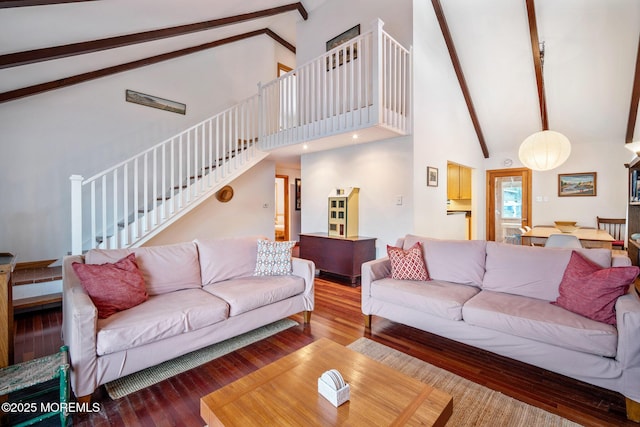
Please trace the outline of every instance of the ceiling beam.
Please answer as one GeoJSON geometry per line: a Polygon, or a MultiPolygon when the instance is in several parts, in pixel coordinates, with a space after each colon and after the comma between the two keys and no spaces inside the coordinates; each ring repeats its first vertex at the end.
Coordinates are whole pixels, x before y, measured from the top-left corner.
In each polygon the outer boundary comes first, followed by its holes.
{"type": "Polygon", "coordinates": [[[639,37],[638,50],[636,56],[636,62],[634,80],[632,92],[629,116],[625,140],[625,143],[629,143],[633,142],[634,133],[635,129],[638,112],[638,107],[640,99],[640,39],[639,37]]]}
{"type": "Polygon", "coordinates": [[[0,103],[2,103],[53,90],[74,85],[118,73],[132,70],[141,67],[154,64],[182,56],[187,55],[226,44],[261,35],[267,35],[277,40],[282,38],[272,31],[266,28],[259,30],[253,31],[218,40],[204,44],[175,51],[135,61],[85,73],[57,80],[0,93],[0,103]]]}
{"type": "Polygon", "coordinates": [[[526,0],[527,13],[530,35],[533,61],[536,78],[538,93],[539,104],[542,126],[542,130],[548,130],[549,128],[544,84],[542,59],[540,53],[540,44],[538,34],[534,0],[526,0]]]}
{"type": "Polygon", "coordinates": [[[267,27],[265,30],[265,34],[266,34],[280,44],[291,51],[291,52],[295,54],[296,52],[296,47],[292,44],[284,39],[276,33],[267,27]]]}
{"type": "Polygon", "coordinates": [[[444,39],[461,89],[481,148],[484,158],[489,158],[489,153],[472,100],[459,60],[440,1],[441,0],[432,0],[432,4],[444,39]]]}
{"type": "Polygon", "coordinates": [[[0,9],[9,8],[21,7],[34,6],[47,5],[68,3],[81,2],[92,1],[96,0],[0,0],[0,9]]]}
{"type": "Polygon", "coordinates": [[[125,35],[70,44],[0,55],[0,69],[90,53],[105,50],[177,36],[183,35],[238,23],[267,17],[292,11],[298,11],[305,21],[309,16],[301,2],[286,5],[238,15],[201,22],[125,35]]]}

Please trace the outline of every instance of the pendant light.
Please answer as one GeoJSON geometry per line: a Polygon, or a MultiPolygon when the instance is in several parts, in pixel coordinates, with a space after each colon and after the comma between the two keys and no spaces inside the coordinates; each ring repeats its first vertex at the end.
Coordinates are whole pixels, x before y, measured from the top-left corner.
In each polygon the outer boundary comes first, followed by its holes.
{"type": "MultiPolygon", "coordinates": [[[[520,146],[518,154],[520,161],[527,167],[533,170],[540,171],[546,171],[556,168],[565,162],[569,157],[571,150],[571,144],[567,137],[558,132],[549,130],[548,125],[544,119],[545,115],[544,109],[546,105],[544,85],[544,81],[542,76],[541,83],[541,111],[543,119],[543,130],[535,133],[526,138],[520,146]]],[[[544,61],[544,41],[540,46],[540,56],[541,68],[543,71],[544,61]]]]}

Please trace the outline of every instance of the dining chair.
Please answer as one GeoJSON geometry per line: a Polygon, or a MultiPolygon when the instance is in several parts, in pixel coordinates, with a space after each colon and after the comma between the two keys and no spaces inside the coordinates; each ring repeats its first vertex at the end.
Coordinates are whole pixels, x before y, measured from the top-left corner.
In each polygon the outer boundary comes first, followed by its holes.
{"type": "Polygon", "coordinates": [[[545,247],[568,248],[582,248],[582,245],[580,241],[577,236],[568,234],[551,234],[547,239],[545,243],[545,247]]]}
{"type": "Polygon", "coordinates": [[[607,231],[614,239],[612,243],[612,249],[624,249],[625,245],[624,238],[624,233],[626,225],[626,219],[622,218],[602,218],[597,215],[597,228],[607,231]]]}

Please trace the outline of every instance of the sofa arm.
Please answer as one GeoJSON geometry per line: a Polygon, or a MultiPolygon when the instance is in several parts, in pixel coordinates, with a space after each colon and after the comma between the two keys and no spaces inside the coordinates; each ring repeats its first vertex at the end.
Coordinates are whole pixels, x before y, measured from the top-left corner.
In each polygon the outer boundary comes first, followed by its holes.
{"type": "Polygon", "coordinates": [[[640,402],[640,389],[637,384],[640,384],[640,340],[638,340],[638,331],[640,331],[640,299],[635,291],[631,290],[630,292],[617,299],[615,307],[618,335],[618,346],[616,359],[620,364],[626,378],[623,387],[623,394],[627,397],[637,402],[640,402]]]}
{"type": "Polygon", "coordinates": [[[391,272],[391,263],[388,257],[386,257],[363,263],[361,269],[361,297],[362,305],[361,303],[362,312],[366,315],[371,314],[369,309],[370,305],[369,302],[371,295],[371,283],[377,280],[390,276],[391,272]]]}
{"type": "Polygon", "coordinates": [[[298,258],[292,258],[292,274],[303,278],[305,282],[304,298],[305,310],[310,311],[314,310],[314,290],[315,268],[315,264],[309,260],[298,258]]]}
{"type": "Polygon", "coordinates": [[[72,267],[72,262],[84,262],[83,257],[79,256],[68,256],[63,260],[63,342],[68,346],[71,369],[71,384],[77,397],[91,395],[97,386],[97,364],[96,343],[98,314],[97,309],[82,286],[72,267]]]}
{"type": "Polygon", "coordinates": [[[612,267],[627,266],[631,266],[632,264],[631,259],[625,254],[627,253],[617,253],[614,251],[612,252],[611,265],[612,267]]]}

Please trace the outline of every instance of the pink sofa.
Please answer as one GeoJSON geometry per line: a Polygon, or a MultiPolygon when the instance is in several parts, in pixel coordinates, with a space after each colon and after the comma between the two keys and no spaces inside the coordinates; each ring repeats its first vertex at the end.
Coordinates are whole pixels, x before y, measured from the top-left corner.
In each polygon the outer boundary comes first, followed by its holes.
{"type": "Polygon", "coordinates": [[[84,256],[69,256],[64,258],[63,273],[63,339],[69,350],[71,366],[71,385],[77,397],[84,398],[91,395],[97,387],[110,381],[198,349],[246,332],[302,311],[307,324],[314,306],[313,282],[316,267],[309,261],[292,257],[292,275],[254,276],[257,253],[257,237],[241,238],[202,240],[174,245],[110,250],[91,250],[84,256]],[[97,310],[72,267],[73,262],[92,264],[112,263],[131,253],[135,253],[140,271],[144,277],[149,299],[141,304],[103,319],[98,318],[97,310]]]}
{"type": "MultiPolygon", "coordinates": [[[[408,249],[420,240],[431,281],[425,282],[392,279],[389,258],[381,258],[362,265],[362,308],[367,326],[371,327],[371,315],[379,316],[527,363],[626,395],[628,413],[637,411],[640,400],[640,301],[634,289],[618,298],[615,305],[617,326],[595,321],[551,304],[559,295],[559,286],[571,255],[571,249],[563,249],[508,245],[494,242],[438,240],[409,235],[398,241],[397,246],[408,249]]],[[[603,267],[631,265],[627,256],[613,256],[609,249],[580,249],[581,254],[603,267]]]]}

